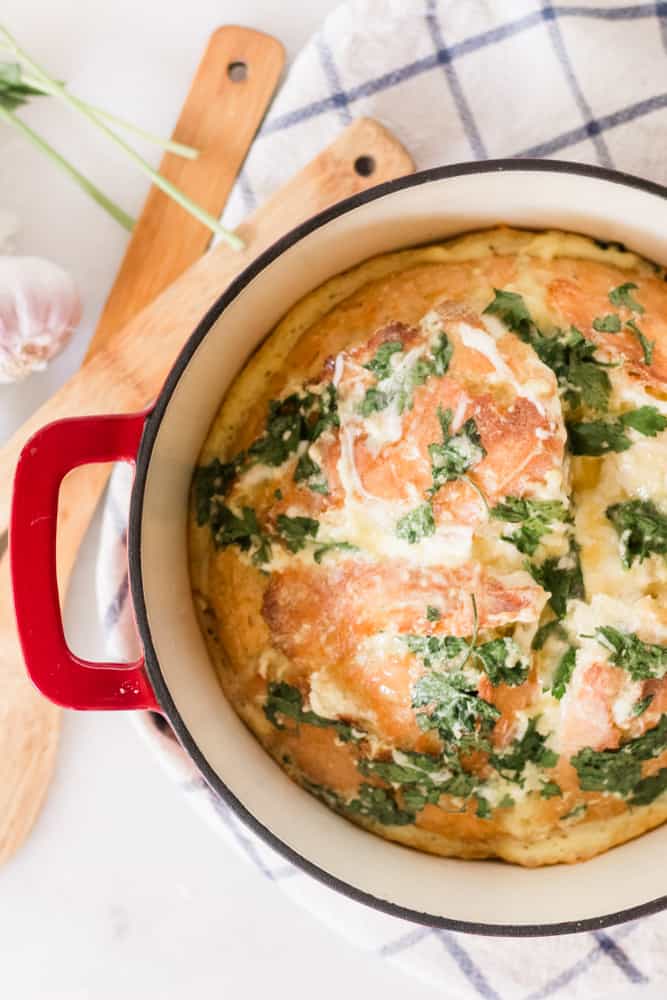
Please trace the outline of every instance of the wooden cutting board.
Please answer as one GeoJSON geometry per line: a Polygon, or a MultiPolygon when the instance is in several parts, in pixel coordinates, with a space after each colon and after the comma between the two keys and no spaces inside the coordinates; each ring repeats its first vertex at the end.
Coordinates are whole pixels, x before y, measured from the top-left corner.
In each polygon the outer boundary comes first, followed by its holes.
{"type": "MultiPolygon", "coordinates": [[[[274,93],[285,62],[281,43],[266,34],[235,26],[219,28],[209,39],[172,137],[201,151],[196,161],[166,153],[160,165],[160,172],[215,217],[222,211],[234,181],[274,93]],[[244,79],[233,79],[229,66],[245,66],[244,79]]],[[[55,763],[61,711],[36,692],[25,674],[14,623],[8,557],[0,552],[0,741],[0,863],[12,855],[29,833],[43,800],[55,763]]],[[[88,349],[87,360],[112,343],[116,332],[206,251],[212,232],[178,206],[158,189],[152,186],[134,230],[118,274],[88,349]]],[[[68,489],[71,499],[81,498],[82,507],[63,504],[60,521],[58,564],[61,595],[65,593],[75,557],[109,470],[101,466],[91,478],[83,469],[74,473],[68,489]]]]}
{"type": "MultiPolygon", "coordinates": [[[[155,396],[177,353],[205,311],[244,267],[282,234],[316,212],[353,193],[414,170],[413,162],[401,145],[378,123],[362,118],[347,128],[336,140],[278,192],[237,230],[247,245],[242,252],[234,252],[221,243],[192,266],[156,299],[121,329],[111,331],[104,348],[86,361],[82,369],[16,433],[0,452],[0,532],[8,520],[10,490],[5,488],[5,476],[11,476],[20,450],[31,433],[46,422],[65,416],[134,410],[144,407],[155,396]]],[[[61,547],[64,532],[80,533],[92,514],[106,478],[104,470],[89,466],[64,482],[60,495],[61,547]]],[[[0,563],[0,671],[23,676],[13,622],[7,614],[6,566],[0,563]]],[[[0,801],[0,832],[2,825],[2,805],[0,801]]]]}

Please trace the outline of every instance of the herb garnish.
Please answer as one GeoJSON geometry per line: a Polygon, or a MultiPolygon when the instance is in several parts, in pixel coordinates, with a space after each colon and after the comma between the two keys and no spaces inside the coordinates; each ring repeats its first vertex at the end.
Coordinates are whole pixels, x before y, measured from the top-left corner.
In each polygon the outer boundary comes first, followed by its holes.
{"type": "Polygon", "coordinates": [[[654,699],[655,695],[652,693],[636,701],[632,709],[632,717],[638,717],[646,711],[654,699]]]}
{"type": "Polygon", "coordinates": [[[635,787],[633,794],[630,800],[630,805],[635,806],[648,805],[667,790],[667,768],[662,768],[657,772],[639,781],[635,787]]]}
{"type": "Polygon", "coordinates": [[[346,541],[340,541],[338,542],[331,542],[323,544],[313,552],[313,557],[316,563],[320,564],[325,555],[332,551],[338,550],[342,551],[355,552],[359,551],[359,547],[346,541]]]}
{"type": "Polygon", "coordinates": [[[605,370],[606,365],[595,359],[596,345],[588,341],[577,328],[571,327],[569,331],[558,330],[551,336],[544,335],[534,323],[521,295],[503,290],[494,289],[494,299],[484,311],[497,316],[525,342],[531,345],[542,362],[554,371],[563,397],[571,407],[585,405],[594,410],[606,410],[612,385],[605,370]]]}
{"type": "Polygon", "coordinates": [[[439,406],[437,413],[443,436],[443,443],[431,443],[428,448],[431,461],[433,483],[428,492],[432,497],[445,482],[463,478],[468,470],[482,460],[486,454],[474,419],[469,417],[455,434],[451,435],[450,430],[453,414],[451,408],[444,411],[439,406]]]}
{"type": "Polygon", "coordinates": [[[663,514],[651,500],[634,499],[612,505],[606,509],[606,515],[619,535],[622,561],[625,568],[630,568],[637,559],[641,562],[652,554],[667,555],[667,515],[663,514]]]}
{"type": "Polygon", "coordinates": [[[303,516],[290,517],[281,513],[276,520],[277,529],[280,535],[285,541],[288,549],[294,553],[301,551],[305,546],[308,539],[317,537],[320,523],[314,519],[303,516]]]}
{"type": "Polygon", "coordinates": [[[631,282],[627,282],[613,289],[608,293],[608,297],[611,304],[617,307],[625,307],[633,312],[640,314],[644,313],[644,307],[633,297],[632,292],[638,289],[638,284],[631,282]]]}
{"type": "Polygon", "coordinates": [[[489,803],[482,795],[478,794],[474,796],[477,802],[477,807],[475,815],[479,818],[484,819],[489,819],[491,816],[491,808],[489,803]]]}
{"type": "Polygon", "coordinates": [[[645,335],[633,320],[628,320],[624,327],[629,330],[638,340],[642,348],[644,364],[649,365],[652,363],[655,341],[649,341],[645,335]]]}
{"type": "Polygon", "coordinates": [[[450,755],[434,756],[408,751],[394,752],[394,761],[376,761],[363,758],[359,760],[358,767],[363,775],[378,777],[390,784],[401,786],[402,797],[406,807],[419,811],[428,803],[437,804],[441,795],[445,794],[455,797],[468,798],[479,784],[479,777],[462,769],[459,759],[450,755]]]}
{"type": "Polygon", "coordinates": [[[553,781],[543,782],[540,792],[540,797],[547,799],[554,797],[562,797],[563,793],[559,784],[553,781]]]}
{"type": "Polygon", "coordinates": [[[426,611],[426,617],[428,621],[432,622],[436,622],[441,619],[442,615],[439,609],[433,606],[428,605],[426,611]]]}
{"type": "Polygon", "coordinates": [[[599,456],[612,452],[621,452],[629,449],[634,442],[626,433],[626,428],[632,428],[645,436],[654,437],[667,427],[667,419],[654,406],[643,406],[622,414],[614,420],[600,420],[567,424],[569,447],[573,455],[599,456]]]}
{"type": "Polygon", "coordinates": [[[560,817],[561,820],[566,820],[578,818],[584,814],[587,810],[587,806],[586,803],[580,803],[572,809],[565,814],[560,817]]]}
{"type": "Polygon", "coordinates": [[[562,502],[545,500],[520,498],[515,496],[508,496],[493,508],[490,513],[492,518],[514,524],[521,524],[520,528],[507,535],[502,535],[502,540],[512,543],[521,552],[527,555],[533,555],[544,534],[548,533],[553,522],[567,520],[568,513],[562,502]]]}
{"type": "Polygon", "coordinates": [[[194,481],[194,494],[197,524],[202,526],[208,523],[215,514],[216,508],[220,505],[220,501],[235,478],[238,470],[237,462],[221,463],[218,458],[214,458],[211,462],[204,466],[200,466],[195,470],[194,481]]]}
{"type": "Polygon", "coordinates": [[[404,635],[400,637],[406,644],[409,650],[420,658],[426,667],[430,669],[435,665],[446,664],[460,670],[470,658],[477,660],[494,687],[503,684],[514,686],[524,683],[530,668],[528,659],[522,655],[519,647],[513,639],[508,637],[494,639],[476,646],[474,636],[470,643],[462,638],[454,636],[435,636],[404,635]],[[460,659],[465,653],[465,660],[460,659]]]}
{"type": "Polygon", "coordinates": [[[422,636],[409,634],[400,636],[407,646],[409,651],[420,657],[426,667],[431,668],[436,664],[449,661],[453,661],[469,651],[469,644],[465,639],[454,636],[422,636]]]}
{"type": "Polygon", "coordinates": [[[253,549],[252,562],[256,565],[261,565],[271,560],[271,540],[260,528],[254,509],[243,506],[240,516],[213,497],[209,510],[209,522],[214,543],[217,548],[226,548],[231,545],[237,545],[244,553],[253,549]]]}
{"type": "Polygon", "coordinates": [[[557,618],[563,618],[566,612],[568,599],[584,597],[583,579],[579,559],[578,547],[573,543],[568,554],[560,557],[551,557],[545,560],[540,564],[528,563],[526,567],[538,584],[546,591],[550,593],[548,602],[557,618]]]}
{"type": "Polygon", "coordinates": [[[273,682],[268,685],[268,692],[267,699],[263,707],[265,717],[278,729],[284,730],[285,726],[279,717],[292,719],[298,724],[307,724],[323,728],[334,728],[341,740],[348,742],[353,739],[353,729],[348,723],[323,717],[311,711],[303,711],[303,695],[298,688],[285,682],[273,682]]]}
{"type": "Polygon", "coordinates": [[[367,417],[386,408],[391,404],[396,403],[399,414],[412,407],[414,389],[423,384],[432,376],[441,377],[447,372],[453,352],[453,348],[444,331],[431,347],[430,353],[418,358],[413,366],[397,379],[391,365],[391,358],[394,354],[403,349],[402,343],[389,341],[379,347],[374,358],[365,367],[376,375],[378,383],[385,388],[369,387],[359,405],[360,416],[367,417]]]}
{"type": "Polygon", "coordinates": [[[620,317],[616,314],[607,314],[607,315],[593,319],[592,326],[595,331],[599,332],[618,333],[621,329],[621,322],[620,317]]]}
{"type": "Polygon", "coordinates": [[[566,640],[568,635],[561,623],[560,619],[554,618],[539,627],[536,632],[531,644],[531,648],[537,651],[541,650],[551,635],[556,635],[559,639],[566,640]]]}
{"type": "Polygon", "coordinates": [[[415,819],[415,813],[399,806],[393,793],[383,788],[363,783],[359,789],[358,798],[351,801],[344,805],[344,810],[354,815],[359,815],[371,818],[384,825],[405,825],[413,823],[415,819]]]}
{"type": "Polygon", "coordinates": [[[275,467],[282,465],[297,449],[301,441],[314,442],[328,427],[337,427],[339,423],[336,404],[336,388],[329,383],[319,395],[311,392],[294,393],[283,399],[270,401],[264,434],[251,445],[247,452],[247,464],[263,464],[275,467]]]}
{"type": "Polygon", "coordinates": [[[603,626],[596,629],[596,637],[605,648],[611,651],[610,662],[627,671],[633,680],[663,679],[667,673],[667,646],[642,642],[635,633],[624,632],[609,626],[603,626]]]}
{"type": "Polygon", "coordinates": [[[416,544],[426,537],[430,537],[435,534],[436,527],[432,508],[430,503],[424,503],[399,519],[396,525],[396,533],[398,537],[404,539],[411,544],[416,544]]]}
{"type": "Polygon", "coordinates": [[[564,695],[576,665],[576,649],[571,645],[561,658],[555,670],[552,682],[551,691],[552,696],[560,701],[564,695]]]}
{"type": "Polygon", "coordinates": [[[488,739],[501,712],[492,704],[479,697],[476,686],[461,672],[444,673],[433,671],[420,677],[412,689],[412,707],[417,709],[417,723],[422,730],[436,730],[444,742],[456,741],[465,750],[491,748],[488,739]]]}
{"type": "Polygon", "coordinates": [[[391,359],[394,354],[403,352],[404,348],[402,341],[385,341],[378,349],[373,359],[362,367],[372,372],[379,381],[389,378],[392,370],[391,359]]]}
{"type": "Polygon", "coordinates": [[[528,658],[522,655],[517,643],[511,638],[505,637],[492,640],[477,646],[473,650],[473,657],[479,660],[493,687],[501,684],[516,686],[523,684],[527,677],[530,669],[530,663],[528,658]]]}
{"type": "MultiPolygon", "coordinates": [[[[604,750],[598,751],[588,747],[581,750],[570,760],[577,771],[580,786],[583,791],[604,791],[628,797],[636,790],[641,800],[648,794],[641,778],[641,762],[659,756],[667,746],[667,715],[663,715],[656,727],[615,750],[604,750]]],[[[644,804],[643,801],[634,802],[630,804],[644,804]]],[[[648,786],[650,792],[654,786],[648,786]]]]}
{"type": "Polygon", "coordinates": [[[553,768],[557,763],[559,758],[557,754],[546,746],[546,736],[537,731],[537,718],[531,718],[524,734],[520,739],[515,739],[507,751],[490,753],[489,763],[504,777],[519,784],[523,783],[523,772],[527,763],[531,762],[542,768],[553,768]]]}
{"type": "Polygon", "coordinates": [[[322,471],[320,466],[315,462],[306,450],[299,458],[293,477],[295,482],[303,482],[313,491],[327,496],[329,492],[328,485],[324,477],[317,479],[316,477],[320,476],[322,471]]]}

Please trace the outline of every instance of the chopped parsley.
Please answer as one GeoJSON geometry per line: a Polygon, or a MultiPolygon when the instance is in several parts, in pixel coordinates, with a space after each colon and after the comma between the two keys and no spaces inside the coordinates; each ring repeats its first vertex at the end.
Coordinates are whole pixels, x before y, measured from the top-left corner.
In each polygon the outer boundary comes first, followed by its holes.
{"type": "Polygon", "coordinates": [[[482,795],[476,794],[475,798],[477,802],[477,807],[475,815],[479,818],[484,819],[489,819],[491,816],[491,807],[487,800],[482,795]]]}
{"type": "Polygon", "coordinates": [[[541,626],[537,630],[531,644],[532,649],[538,651],[542,649],[549,638],[553,635],[560,639],[567,640],[567,634],[558,618],[554,618],[541,626]]]}
{"type": "Polygon", "coordinates": [[[372,372],[376,377],[378,381],[382,381],[390,377],[392,371],[391,360],[394,354],[403,352],[404,348],[402,341],[385,341],[378,349],[373,359],[363,367],[372,372]]]}
{"type": "Polygon", "coordinates": [[[449,341],[446,334],[442,333],[433,346],[431,351],[431,355],[428,362],[432,374],[441,377],[447,373],[453,354],[453,346],[449,341]]]}
{"type": "Polygon", "coordinates": [[[220,505],[220,499],[224,496],[237,474],[238,465],[236,460],[228,463],[221,463],[218,458],[214,458],[210,463],[195,470],[194,481],[194,494],[197,524],[203,526],[216,516],[216,510],[220,505]]]}
{"type": "Polygon", "coordinates": [[[277,530],[291,552],[296,553],[304,548],[309,538],[316,538],[319,528],[319,521],[303,516],[290,517],[281,513],[276,520],[277,530]]]}
{"type": "Polygon", "coordinates": [[[552,696],[560,701],[564,695],[576,665],[576,649],[570,646],[560,659],[553,676],[551,691],[552,696]]]}
{"type": "Polygon", "coordinates": [[[284,722],[280,719],[289,718],[300,724],[307,724],[322,728],[334,728],[342,741],[349,742],[353,737],[353,731],[350,725],[342,721],[323,717],[311,711],[303,711],[303,695],[299,689],[285,682],[273,682],[268,685],[268,696],[263,708],[265,717],[278,729],[285,729],[284,722]]]}
{"type": "Polygon", "coordinates": [[[443,443],[431,443],[428,448],[431,462],[433,484],[428,493],[432,495],[437,492],[444,483],[461,478],[472,467],[480,462],[486,455],[474,418],[467,419],[456,434],[451,435],[450,430],[453,414],[451,408],[444,411],[438,406],[438,414],[443,436],[443,443]]]}
{"type": "Polygon", "coordinates": [[[440,620],[442,616],[441,611],[437,608],[433,606],[428,605],[426,609],[426,617],[428,621],[432,622],[436,622],[440,620]]]}
{"type": "Polygon", "coordinates": [[[523,781],[523,772],[527,763],[531,762],[542,768],[553,768],[557,763],[559,758],[557,754],[546,746],[546,736],[537,731],[537,718],[531,718],[524,734],[520,739],[515,739],[508,750],[504,752],[492,752],[489,757],[489,763],[504,777],[521,785],[523,781]]]}
{"type": "Polygon", "coordinates": [[[349,813],[366,817],[373,819],[383,825],[405,825],[413,823],[415,819],[415,813],[402,808],[398,805],[394,793],[383,788],[364,783],[359,788],[358,798],[347,803],[343,808],[349,813]]]}
{"type": "Polygon", "coordinates": [[[470,647],[465,639],[453,636],[435,636],[404,635],[400,637],[407,646],[409,651],[420,657],[426,667],[431,668],[435,665],[456,660],[464,653],[468,653],[470,647]]]}
{"type": "Polygon", "coordinates": [[[415,544],[426,538],[435,534],[436,527],[431,504],[427,502],[400,518],[396,525],[396,533],[398,537],[404,539],[411,544],[415,544]]]}
{"type": "MultiPolygon", "coordinates": [[[[365,367],[376,375],[378,386],[372,386],[367,389],[358,409],[361,416],[368,417],[374,412],[378,412],[395,403],[399,414],[412,407],[415,388],[425,383],[430,376],[442,377],[448,369],[454,349],[445,333],[441,333],[431,348],[429,353],[417,359],[411,368],[397,376],[391,365],[391,357],[399,351],[399,341],[390,341],[380,346],[374,358],[365,367]]],[[[400,351],[404,347],[400,343],[400,351]]]]}
{"type": "Polygon", "coordinates": [[[570,759],[577,772],[581,789],[585,791],[602,791],[620,795],[627,798],[637,791],[641,797],[646,793],[642,791],[643,782],[647,780],[641,778],[641,762],[659,756],[667,747],[667,715],[663,715],[657,726],[615,750],[594,750],[589,747],[584,748],[570,759]]]}
{"type": "Polygon", "coordinates": [[[641,778],[641,763],[633,757],[624,753],[620,750],[608,750],[598,751],[585,747],[570,759],[577,772],[580,786],[583,791],[604,791],[617,794],[627,797],[641,778]]]}
{"type": "Polygon", "coordinates": [[[264,433],[248,449],[245,464],[263,464],[274,467],[282,465],[298,448],[301,441],[314,442],[327,428],[339,426],[335,387],[330,382],[319,394],[309,391],[294,393],[284,399],[274,400],[269,403],[269,409],[264,433]]]}
{"type": "Polygon", "coordinates": [[[611,304],[617,307],[625,307],[631,311],[640,314],[644,313],[644,307],[636,300],[632,294],[633,291],[638,289],[638,284],[631,282],[627,282],[613,289],[608,293],[608,297],[611,304]]]}
{"type": "Polygon", "coordinates": [[[588,341],[577,328],[571,327],[569,331],[558,330],[551,336],[544,335],[534,323],[521,295],[503,290],[494,289],[494,299],[484,311],[497,316],[525,342],[531,345],[542,362],[554,371],[564,400],[573,408],[583,405],[595,410],[607,410],[611,385],[603,363],[595,360],[596,345],[588,341]]]}
{"type": "Polygon", "coordinates": [[[492,640],[475,647],[473,651],[473,656],[480,661],[483,668],[491,683],[495,687],[501,684],[516,686],[523,684],[527,677],[530,669],[529,659],[521,654],[519,647],[513,639],[506,637],[492,640]]]}
{"type": "Polygon", "coordinates": [[[548,602],[554,613],[558,619],[563,618],[566,612],[568,600],[572,598],[580,598],[584,596],[583,580],[579,558],[578,549],[574,543],[568,554],[560,557],[551,557],[545,560],[540,564],[528,563],[527,568],[538,584],[546,591],[550,593],[548,602]]]}
{"type": "Polygon", "coordinates": [[[652,554],[667,555],[667,515],[663,514],[651,500],[633,499],[612,505],[606,509],[606,516],[612,523],[620,539],[622,564],[628,569],[637,559],[641,562],[652,554]]]}
{"type": "Polygon", "coordinates": [[[240,515],[236,514],[229,507],[215,500],[211,507],[209,521],[215,547],[224,549],[232,545],[237,545],[241,551],[247,552],[253,549],[252,560],[254,564],[259,565],[269,561],[271,557],[271,542],[269,538],[260,527],[254,510],[249,507],[243,507],[240,515]]]}
{"type": "Polygon", "coordinates": [[[320,395],[315,397],[313,406],[309,414],[310,422],[308,426],[308,439],[312,442],[316,441],[324,432],[330,429],[339,427],[340,423],[337,408],[337,395],[336,388],[332,383],[328,383],[320,395]]]}
{"type": "Polygon", "coordinates": [[[587,810],[587,805],[584,803],[580,803],[572,809],[565,814],[560,817],[561,820],[570,820],[576,819],[584,815],[587,810]]]}
{"type": "Polygon", "coordinates": [[[610,661],[616,666],[626,670],[634,681],[651,679],[662,680],[667,673],[667,647],[643,642],[636,634],[625,632],[609,626],[603,626],[596,629],[596,637],[605,648],[611,651],[610,661]]]}
{"type": "Polygon", "coordinates": [[[648,805],[667,790],[667,768],[662,768],[657,772],[639,781],[635,787],[632,796],[629,801],[630,806],[635,806],[648,805]]]}
{"type": "Polygon", "coordinates": [[[542,782],[540,793],[541,798],[549,799],[553,797],[562,797],[563,793],[559,784],[553,781],[542,782]]]}
{"type": "MultiPolygon", "coordinates": [[[[294,393],[284,399],[270,401],[264,433],[247,449],[225,464],[214,458],[208,465],[197,468],[193,480],[196,515],[199,526],[209,523],[216,546],[221,547],[236,543],[244,551],[253,546],[257,549],[253,558],[257,562],[266,562],[270,556],[270,542],[259,528],[254,511],[248,507],[243,508],[241,515],[236,514],[221,501],[240,472],[255,464],[278,467],[296,452],[302,441],[313,442],[328,428],[338,426],[335,386],[328,384],[319,394],[312,392],[294,393]]],[[[300,456],[295,472],[295,481],[307,480],[320,472],[319,468],[306,453],[300,456]]],[[[326,484],[310,480],[309,487],[317,492],[328,492],[326,484]]]]}
{"type": "Polygon", "coordinates": [[[465,749],[489,749],[488,739],[501,712],[492,704],[479,697],[476,687],[462,672],[445,673],[433,671],[420,677],[412,689],[412,707],[417,710],[417,723],[423,731],[436,730],[445,743],[455,741],[465,749]]]}
{"type": "Polygon", "coordinates": [[[479,784],[479,777],[464,770],[457,758],[444,755],[434,756],[408,751],[394,752],[394,761],[376,761],[363,758],[359,760],[358,767],[363,775],[377,777],[390,784],[400,786],[405,806],[418,812],[428,803],[437,804],[441,795],[445,794],[461,798],[468,798],[479,784]]]}
{"type": "Polygon", "coordinates": [[[269,403],[269,411],[264,434],[249,446],[248,457],[253,463],[277,467],[281,465],[296,451],[301,440],[307,436],[304,432],[304,418],[302,412],[302,400],[298,394],[294,394],[283,400],[274,400],[269,403]]]}
{"type": "Polygon", "coordinates": [[[326,543],[317,548],[313,553],[313,557],[316,563],[320,564],[326,554],[335,550],[342,551],[355,552],[359,551],[358,547],[346,541],[341,541],[339,542],[332,542],[326,543]]]}
{"type": "Polygon", "coordinates": [[[295,470],[294,477],[294,482],[305,482],[305,485],[314,492],[320,493],[324,495],[328,495],[329,491],[327,482],[321,474],[322,472],[321,468],[306,451],[300,456],[295,470]]]}
{"type": "Polygon", "coordinates": [[[652,363],[655,341],[650,341],[632,319],[626,322],[625,326],[638,340],[642,348],[644,364],[649,365],[652,363]]]}
{"type": "Polygon", "coordinates": [[[638,717],[646,711],[654,699],[655,695],[652,693],[636,701],[632,709],[632,717],[638,717]]]}
{"type": "Polygon", "coordinates": [[[508,637],[495,639],[479,645],[456,636],[435,636],[404,635],[400,637],[405,643],[409,650],[420,658],[426,667],[430,669],[437,665],[455,666],[460,670],[471,657],[477,660],[494,687],[500,684],[515,686],[524,683],[529,671],[529,660],[524,657],[515,641],[508,637]],[[465,653],[465,659],[461,663],[461,657],[465,653]]]}
{"type": "Polygon", "coordinates": [[[367,389],[363,399],[359,405],[359,412],[361,416],[366,417],[370,416],[374,412],[378,412],[386,408],[390,404],[390,399],[389,395],[373,387],[367,389]]]}
{"type": "Polygon", "coordinates": [[[593,319],[592,326],[595,331],[599,332],[618,333],[621,329],[621,322],[620,317],[616,314],[607,314],[607,315],[593,319]]]}
{"type": "Polygon", "coordinates": [[[567,424],[569,446],[572,454],[598,457],[611,452],[621,452],[629,449],[633,442],[626,432],[626,428],[631,428],[645,436],[653,437],[667,428],[667,419],[654,406],[643,406],[622,414],[614,420],[600,420],[567,424]]]}
{"type": "Polygon", "coordinates": [[[490,512],[492,518],[521,526],[510,533],[502,536],[503,540],[512,543],[522,554],[533,555],[544,535],[548,533],[553,523],[565,521],[568,516],[565,506],[559,501],[554,501],[522,498],[515,496],[507,496],[503,501],[495,506],[490,512]]]}

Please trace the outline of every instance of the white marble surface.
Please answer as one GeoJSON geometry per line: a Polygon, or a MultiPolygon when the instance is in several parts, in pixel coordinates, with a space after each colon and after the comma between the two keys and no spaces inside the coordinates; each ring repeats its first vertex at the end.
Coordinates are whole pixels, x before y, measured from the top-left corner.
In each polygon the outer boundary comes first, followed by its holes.
{"type": "MultiPolygon", "coordinates": [[[[274,996],[339,1000],[342,989],[353,996],[446,998],[448,990],[421,986],[379,960],[354,949],[286,900],[279,890],[234,856],[186,805],[123,716],[92,714],[66,715],[57,770],[48,801],[28,845],[0,874],[1,995],[12,1000],[106,998],[256,997],[270,989],[274,996]]],[[[241,21],[279,36],[292,56],[332,5],[332,0],[247,0],[242,6],[226,0],[193,0],[186,6],[162,0],[59,0],[51,5],[35,0],[3,0],[3,21],[39,59],[91,100],[162,133],[168,133],[208,34],[219,24],[241,21]]],[[[19,251],[50,256],[76,275],[85,301],[85,320],[67,351],[43,374],[16,388],[0,387],[0,441],[77,366],[125,246],[125,233],[18,137],[0,128],[0,209],[11,209],[20,217],[19,251]]],[[[146,193],[146,182],[60,108],[43,102],[26,111],[26,119],[85,169],[130,211],[137,211],[146,193]]],[[[73,646],[85,655],[99,653],[99,640],[90,622],[93,541],[90,537],[78,567],[67,609],[67,629],[73,646]]],[[[158,154],[148,147],[144,152],[156,162],[158,154]]]]}

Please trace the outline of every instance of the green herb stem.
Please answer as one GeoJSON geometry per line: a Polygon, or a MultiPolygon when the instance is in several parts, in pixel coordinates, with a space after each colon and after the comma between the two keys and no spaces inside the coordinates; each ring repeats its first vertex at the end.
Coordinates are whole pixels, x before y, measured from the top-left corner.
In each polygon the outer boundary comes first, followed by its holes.
{"type": "Polygon", "coordinates": [[[64,86],[53,79],[21,49],[6,28],[0,26],[0,34],[4,35],[8,45],[17,56],[28,65],[34,74],[49,87],[52,95],[59,98],[74,110],[79,112],[122,149],[130,159],[154,184],[219,237],[224,240],[235,250],[243,249],[244,244],[238,236],[225,228],[209,213],[196,204],[186,195],[160,174],[114,131],[110,128],[81,100],[68,92],[64,86]]]}
{"type": "Polygon", "coordinates": [[[134,219],[118,205],[109,198],[43,139],[28,126],[25,122],[11,111],[0,106],[0,118],[16,128],[39,149],[66,173],[91,197],[128,231],[132,231],[134,224],[134,219]]]}
{"type": "MultiPolygon", "coordinates": [[[[193,160],[199,156],[199,150],[185,144],[155,134],[115,114],[82,99],[78,98],[81,103],[98,118],[102,119],[136,135],[147,142],[159,146],[165,150],[181,157],[193,160]]],[[[22,79],[29,86],[47,95],[54,96],[60,96],[51,83],[45,76],[39,78],[26,73],[22,73],[22,79]]]]}

